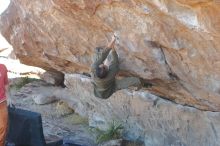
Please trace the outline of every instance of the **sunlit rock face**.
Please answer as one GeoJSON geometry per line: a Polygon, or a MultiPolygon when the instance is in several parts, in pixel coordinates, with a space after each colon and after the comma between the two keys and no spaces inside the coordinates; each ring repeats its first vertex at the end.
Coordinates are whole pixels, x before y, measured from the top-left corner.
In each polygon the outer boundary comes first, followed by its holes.
{"type": "Polygon", "coordinates": [[[154,85],[149,90],[150,92],[168,99],[180,104],[185,105],[192,106],[202,110],[220,111],[220,29],[219,25],[220,21],[220,2],[216,0],[143,0],[40,0],[34,1],[26,0],[12,0],[8,10],[1,15],[0,26],[1,32],[13,46],[19,59],[24,63],[31,65],[38,66],[50,71],[59,71],[65,73],[78,73],[89,72],[93,52],[95,47],[106,45],[115,31],[119,38],[119,43],[117,50],[120,60],[121,75],[127,76],[131,75],[140,77],[149,81],[154,85]]]}
{"type": "Polygon", "coordinates": [[[66,74],[65,78],[65,82],[68,88],[64,90],[57,90],[59,97],[68,102],[70,106],[74,108],[76,112],[84,116],[89,117],[89,124],[93,127],[98,127],[102,129],[107,129],[112,121],[114,120],[118,123],[123,123],[123,137],[130,140],[145,142],[145,146],[218,146],[220,142],[219,135],[220,137],[220,112],[203,111],[190,107],[179,105],[151,94],[143,90],[138,91],[124,90],[119,91],[112,95],[111,98],[104,100],[93,96],[93,87],[89,78],[85,76],[74,74],[66,74]],[[69,90],[72,93],[65,92],[69,90]]]}

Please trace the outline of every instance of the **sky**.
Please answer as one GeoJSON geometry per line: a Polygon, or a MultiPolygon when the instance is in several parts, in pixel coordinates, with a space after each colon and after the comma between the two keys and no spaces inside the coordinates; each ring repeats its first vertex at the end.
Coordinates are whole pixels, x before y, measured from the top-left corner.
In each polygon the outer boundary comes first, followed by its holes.
{"type": "MultiPolygon", "coordinates": [[[[16,73],[17,74],[11,73],[9,73],[9,78],[20,77],[20,75],[18,75],[22,72],[43,72],[45,71],[39,68],[28,66],[21,64],[20,63],[18,60],[13,60],[0,57],[0,63],[2,63],[6,65],[8,69],[9,70],[16,73]]],[[[0,33],[0,51],[1,49],[10,48],[5,51],[1,52],[1,56],[8,56],[12,50],[12,48],[8,42],[6,40],[0,33]]],[[[6,10],[10,2],[10,0],[0,0],[0,15],[6,10]]],[[[36,78],[35,76],[34,78],[36,78]]]]}
{"type": "Polygon", "coordinates": [[[0,0],[0,14],[7,8],[10,2],[10,0],[0,0]]]}
{"type": "MultiPolygon", "coordinates": [[[[0,14],[7,8],[10,2],[10,0],[0,0],[0,14]]],[[[0,49],[3,48],[8,48],[9,46],[8,42],[7,42],[3,36],[2,36],[0,32],[0,49]]]]}

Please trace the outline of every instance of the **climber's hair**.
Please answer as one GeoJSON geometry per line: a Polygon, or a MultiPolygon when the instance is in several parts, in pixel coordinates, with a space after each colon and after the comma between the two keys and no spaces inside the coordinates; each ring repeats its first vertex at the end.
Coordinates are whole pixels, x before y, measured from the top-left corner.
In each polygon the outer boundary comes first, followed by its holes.
{"type": "Polygon", "coordinates": [[[101,66],[96,67],[96,74],[98,78],[102,79],[106,77],[108,73],[108,69],[107,66],[106,66],[103,64],[99,65],[101,66]]]}
{"type": "Polygon", "coordinates": [[[104,47],[100,46],[95,48],[96,52],[102,52],[102,51],[104,47]]]}

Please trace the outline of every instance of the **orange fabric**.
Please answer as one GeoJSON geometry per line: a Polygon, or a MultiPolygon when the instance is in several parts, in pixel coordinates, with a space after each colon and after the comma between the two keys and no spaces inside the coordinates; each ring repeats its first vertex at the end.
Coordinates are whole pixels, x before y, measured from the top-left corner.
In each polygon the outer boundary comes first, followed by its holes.
{"type": "Polygon", "coordinates": [[[4,146],[5,142],[6,135],[8,123],[8,112],[7,105],[6,101],[1,103],[0,104],[0,146],[4,146]]]}

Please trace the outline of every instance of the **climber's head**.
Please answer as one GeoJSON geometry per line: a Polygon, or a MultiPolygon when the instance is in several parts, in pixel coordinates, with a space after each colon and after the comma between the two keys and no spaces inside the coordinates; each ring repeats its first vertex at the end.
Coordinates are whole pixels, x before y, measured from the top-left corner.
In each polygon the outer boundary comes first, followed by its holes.
{"type": "Polygon", "coordinates": [[[103,47],[99,46],[101,47],[96,47],[96,49],[95,49],[97,53],[102,53],[103,52],[103,48],[105,47],[103,47]]]}
{"type": "Polygon", "coordinates": [[[106,65],[102,64],[100,64],[96,69],[96,74],[100,79],[101,77],[101,79],[106,77],[108,73],[108,67],[106,65]]]}

